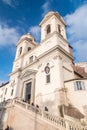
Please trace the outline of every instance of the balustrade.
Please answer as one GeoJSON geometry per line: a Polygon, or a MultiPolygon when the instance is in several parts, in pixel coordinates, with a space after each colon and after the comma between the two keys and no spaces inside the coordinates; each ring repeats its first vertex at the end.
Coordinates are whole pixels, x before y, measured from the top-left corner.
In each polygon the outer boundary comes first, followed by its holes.
{"type": "Polygon", "coordinates": [[[28,110],[30,110],[37,113],[39,115],[44,119],[51,122],[51,123],[55,125],[59,128],[65,130],[87,130],[87,127],[86,126],[82,126],[80,122],[76,122],[76,123],[72,121],[72,122],[69,120],[67,120],[61,117],[55,116],[46,111],[44,111],[37,107],[33,105],[29,104],[26,103],[20,100],[16,100],[18,99],[14,100],[9,100],[8,102],[4,102],[0,104],[0,108],[3,107],[5,107],[11,105],[18,105],[28,110]]]}

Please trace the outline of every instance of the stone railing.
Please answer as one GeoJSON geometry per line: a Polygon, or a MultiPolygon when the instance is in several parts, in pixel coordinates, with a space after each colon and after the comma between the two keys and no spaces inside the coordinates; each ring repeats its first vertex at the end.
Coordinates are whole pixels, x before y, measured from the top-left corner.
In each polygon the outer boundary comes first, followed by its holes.
{"type": "Polygon", "coordinates": [[[47,119],[49,121],[53,124],[54,124],[60,128],[64,130],[87,130],[86,128],[87,128],[87,127],[84,127],[82,126],[80,122],[76,122],[76,123],[72,121],[65,119],[61,117],[55,116],[47,112],[43,111],[43,118],[47,119]]]}
{"type": "Polygon", "coordinates": [[[15,104],[18,105],[19,105],[23,108],[28,109],[26,110],[30,110],[37,113],[42,116],[42,112],[41,109],[40,109],[33,105],[27,103],[19,100],[15,100],[15,104]]]}
{"type": "Polygon", "coordinates": [[[7,102],[2,102],[4,103],[0,104],[0,108],[7,107],[9,107],[13,105],[14,106],[18,105],[19,106],[20,106],[25,109],[27,110],[31,110],[32,112],[36,112],[39,116],[45,120],[49,121],[51,123],[61,130],[87,130],[87,126],[80,125],[82,124],[78,121],[78,122],[73,121],[75,122],[65,119],[64,118],[53,115],[50,113],[42,110],[30,104],[28,104],[20,100],[14,99],[16,100],[10,100],[7,102]]]}
{"type": "Polygon", "coordinates": [[[28,104],[24,102],[19,100],[15,100],[15,104],[19,105],[24,108],[28,110],[31,110],[35,112],[39,115],[44,119],[50,122],[61,129],[66,130],[87,130],[87,127],[86,126],[82,126],[80,122],[76,122],[76,123],[69,120],[67,120],[61,117],[55,116],[48,112],[42,110],[30,104],[28,104]]]}

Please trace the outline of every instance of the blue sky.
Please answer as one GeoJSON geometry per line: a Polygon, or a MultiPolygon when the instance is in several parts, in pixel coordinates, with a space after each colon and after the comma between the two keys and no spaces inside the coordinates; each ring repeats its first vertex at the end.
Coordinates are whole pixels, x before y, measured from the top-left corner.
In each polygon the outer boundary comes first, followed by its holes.
{"type": "Polygon", "coordinates": [[[46,13],[50,11],[56,11],[60,13],[66,22],[67,24],[67,36],[68,40],[73,47],[75,49],[73,49],[75,60],[76,62],[80,62],[87,61],[87,0],[35,0],[0,0],[0,83],[8,81],[9,79],[8,75],[11,73],[13,63],[15,56],[16,46],[15,46],[20,36],[29,32],[36,38],[37,42],[41,41],[40,40],[40,27],[38,26],[40,22],[46,13]]]}

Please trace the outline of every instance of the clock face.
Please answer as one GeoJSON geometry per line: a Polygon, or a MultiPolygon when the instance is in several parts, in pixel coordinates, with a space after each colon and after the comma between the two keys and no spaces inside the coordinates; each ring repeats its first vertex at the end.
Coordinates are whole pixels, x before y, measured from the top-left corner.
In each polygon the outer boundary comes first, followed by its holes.
{"type": "Polygon", "coordinates": [[[47,75],[50,71],[50,69],[47,65],[45,68],[45,72],[47,75]]]}

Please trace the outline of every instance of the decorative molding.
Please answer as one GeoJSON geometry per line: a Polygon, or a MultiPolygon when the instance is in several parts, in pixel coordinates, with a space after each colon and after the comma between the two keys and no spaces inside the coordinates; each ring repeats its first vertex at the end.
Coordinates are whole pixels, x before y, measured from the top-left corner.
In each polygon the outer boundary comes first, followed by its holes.
{"type": "Polygon", "coordinates": [[[48,41],[44,44],[48,44],[52,43],[52,41],[48,41]]]}
{"type": "Polygon", "coordinates": [[[74,72],[72,71],[68,68],[64,66],[63,67],[64,69],[70,72],[74,72]]]}
{"type": "Polygon", "coordinates": [[[31,71],[27,71],[19,77],[21,78],[21,79],[29,76],[29,74],[30,76],[32,72],[31,71]]]}
{"type": "Polygon", "coordinates": [[[50,69],[49,64],[48,62],[44,69],[45,73],[48,74],[50,73],[50,69]]]}
{"type": "Polygon", "coordinates": [[[42,64],[42,63],[38,65],[38,69],[41,68],[42,64]]]}
{"type": "Polygon", "coordinates": [[[66,92],[64,93],[68,92],[68,88],[64,88],[66,87],[59,89],[60,92],[66,92]]]}
{"type": "Polygon", "coordinates": [[[49,60],[47,61],[42,64],[42,68],[41,72],[44,72],[44,69],[47,65],[49,62],[49,67],[52,68],[54,67],[54,61],[53,60],[49,60]]]}
{"type": "Polygon", "coordinates": [[[60,55],[58,56],[61,61],[62,59],[62,57],[60,55]]]}
{"type": "Polygon", "coordinates": [[[58,57],[60,56],[56,55],[52,58],[55,60],[59,58],[58,57]]]}
{"type": "Polygon", "coordinates": [[[61,45],[62,44],[65,48],[67,45],[67,43],[62,41],[59,41],[61,45]]]}
{"type": "Polygon", "coordinates": [[[19,68],[19,64],[20,66],[19,62],[19,60],[15,65],[16,68],[19,68]]]}
{"type": "Polygon", "coordinates": [[[14,87],[16,83],[15,84],[15,80],[14,80],[10,83],[12,88],[14,87]]]}
{"type": "Polygon", "coordinates": [[[26,66],[29,64],[28,61],[28,59],[25,63],[25,67],[26,66]]]}
{"type": "Polygon", "coordinates": [[[22,79],[26,77],[30,77],[30,75],[34,74],[38,71],[34,70],[29,70],[27,71],[22,74],[21,74],[20,78],[22,79]]]}

